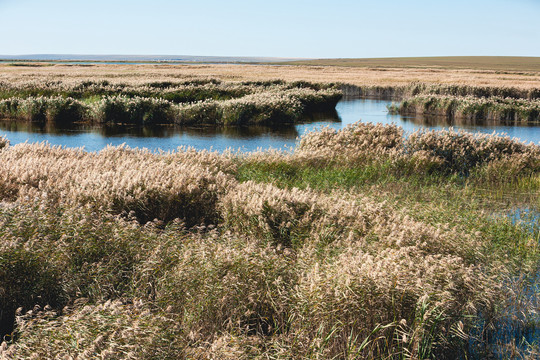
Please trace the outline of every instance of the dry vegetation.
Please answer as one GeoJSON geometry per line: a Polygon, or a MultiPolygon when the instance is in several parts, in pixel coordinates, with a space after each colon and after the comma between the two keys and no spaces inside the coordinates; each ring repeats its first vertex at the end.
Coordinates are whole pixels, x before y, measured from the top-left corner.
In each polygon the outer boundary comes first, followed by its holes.
{"type": "Polygon", "coordinates": [[[341,95],[380,97],[405,100],[393,109],[404,114],[439,115],[470,120],[490,120],[506,122],[539,122],[538,100],[540,96],[540,73],[507,72],[501,73],[493,70],[404,68],[353,68],[335,67],[248,65],[100,65],[82,66],[28,64],[22,68],[2,64],[0,79],[0,117],[45,122],[74,122],[152,124],[158,123],[221,125],[294,123],[314,109],[333,108],[341,95]]]}
{"type": "MultiPolygon", "coordinates": [[[[399,127],[358,123],[339,131],[326,128],[305,135],[291,152],[219,153],[182,148],[168,154],[111,146],[97,153],[38,144],[11,144],[0,137],[0,331],[4,336],[0,351],[1,359],[75,358],[80,359],[372,359],[447,359],[496,356],[503,358],[536,358],[539,348],[530,334],[538,330],[538,298],[540,147],[497,136],[448,131],[417,132],[405,138],[399,127]],[[512,222],[505,213],[516,207],[529,211],[523,222],[512,222]]],[[[379,70],[305,67],[243,66],[77,66],[1,67],[3,101],[17,97],[24,101],[42,96],[85,105],[114,100],[117,92],[126,97],[121,104],[143,100],[192,110],[203,119],[250,99],[277,88],[279,94],[301,92],[302,97],[286,96],[282,109],[320,92],[330,91],[333,81],[355,85],[340,89],[369,95],[410,96],[420,94],[485,97],[501,96],[534,103],[540,76],[511,73],[414,69],[400,72],[391,69],[384,79],[379,70]],[[319,84],[291,82],[308,79],[319,84]]],[[[268,111],[276,111],[281,100],[267,104],[268,111]]]]}
{"type": "MultiPolygon", "coordinates": [[[[539,254],[536,233],[481,213],[486,206],[448,214],[437,201],[414,200],[410,209],[393,199],[389,182],[420,186],[413,199],[431,186],[456,188],[452,206],[464,206],[477,196],[464,195],[478,184],[537,192],[540,185],[540,146],[519,144],[507,138],[451,132],[426,132],[404,138],[400,127],[360,124],[338,131],[326,129],[306,135],[293,153],[268,152],[245,154],[198,152],[187,149],[160,154],[123,147],[106,149],[96,154],[38,144],[9,145],[2,139],[0,154],[0,262],[2,332],[9,332],[16,313],[17,326],[0,351],[4,358],[234,358],[449,358],[478,351],[490,341],[493,327],[510,324],[514,331],[522,331],[535,322],[536,299],[529,293],[508,293],[518,271],[523,277],[535,272],[539,254]],[[507,308],[518,305],[523,318],[508,320],[507,308]],[[439,207],[437,220],[430,211],[417,209],[424,204],[439,207]],[[344,175],[353,183],[339,181],[344,175]]],[[[509,344],[501,341],[498,351],[509,344]]]]}
{"type": "Polygon", "coordinates": [[[357,68],[334,66],[294,66],[260,65],[94,65],[80,66],[61,64],[46,66],[41,65],[20,67],[0,64],[0,81],[11,83],[33,80],[38,84],[49,81],[99,81],[104,79],[114,82],[141,83],[139,82],[158,81],[169,82],[176,79],[182,80],[215,78],[224,81],[265,81],[279,79],[289,82],[294,81],[306,81],[314,83],[346,83],[354,85],[370,85],[385,86],[406,85],[412,82],[422,82],[432,84],[444,84],[478,86],[513,87],[523,89],[540,88],[540,73],[535,71],[525,73],[516,71],[498,72],[494,70],[429,68],[403,68],[398,66],[389,68],[357,68]]]}
{"type": "Polygon", "coordinates": [[[487,70],[507,72],[510,71],[540,72],[540,57],[534,57],[489,56],[454,56],[452,57],[412,57],[390,58],[337,59],[325,59],[294,61],[286,62],[289,64],[303,65],[334,66],[361,67],[394,68],[398,67],[403,68],[419,68],[424,69],[428,68],[443,69],[464,69],[487,70]]]}

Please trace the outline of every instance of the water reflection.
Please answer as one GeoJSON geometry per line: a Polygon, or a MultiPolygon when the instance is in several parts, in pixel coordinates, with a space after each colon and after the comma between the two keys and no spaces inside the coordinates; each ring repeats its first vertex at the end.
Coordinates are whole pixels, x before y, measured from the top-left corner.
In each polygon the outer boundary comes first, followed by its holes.
{"type": "Polygon", "coordinates": [[[116,125],[96,126],[85,124],[73,124],[60,126],[49,123],[36,123],[12,121],[0,121],[0,129],[9,132],[22,132],[30,134],[73,135],[81,133],[93,133],[98,134],[104,137],[127,137],[146,138],[150,137],[167,138],[185,134],[190,136],[201,137],[210,137],[221,136],[233,139],[240,139],[258,137],[268,134],[287,139],[296,139],[298,132],[294,125],[287,125],[278,127],[258,126],[241,126],[219,127],[204,126],[198,127],[182,127],[171,125],[137,126],[131,125],[116,125]]]}
{"type": "Polygon", "coordinates": [[[338,103],[335,110],[326,112],[313,113],[305,117],[300,124],[275,127],[261,126],[217,127],[135,126],[113,126],[99,127],[83,124],[59,125],[9,121],[0,121],[0,136],[6,135],[12,144],[28,141],[33,142],[47,141],[52,144],[70,147],[84,147],[89,151],[97,151],[109,144],[118,145],[125,143],[132,147],[144,147],[154,150],[173,150],[180,146],[190,146],[200,149],[212,149],[220,151],[230,148],[248,151],[271,148],[285,149],[294,147],[297,138],[306,132],[325,126],[340,129],[359,120],[376,123],[393,124],[403,127],[406,132],[411,132],[421,128],[440,129],[451,126],[473,132],[506,132],[509,136],[540,144],[540,126],[513,125],[485,122],[480,125],[473,125],[469,122],[459,120],[450,124],[445,117],[407,117],[388,113],[387,107],[392,101],[371,99],[345,98],[338,103]]]}
{"type": "Polygon", "coordinates": [[[418,115],[416,116],[404,116],[402,120],[408,121],[423,127],[456,127],[465,128],[473,130],[482,127],[496,128],[507,127],[537,127],[539,124],[523,122],[515,123],[511,121],[499,121],[491,119],[471,119],[461,118],[451,119],[445,116],[429,115],[418,115]]]}

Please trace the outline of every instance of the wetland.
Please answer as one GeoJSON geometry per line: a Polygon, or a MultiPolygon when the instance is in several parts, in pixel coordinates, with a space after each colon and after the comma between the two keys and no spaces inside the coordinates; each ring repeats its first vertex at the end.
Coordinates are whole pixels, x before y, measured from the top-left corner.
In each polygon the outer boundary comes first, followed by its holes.
{"type": "Polygon", "coordinates": [[[376,79],[380,71],[282,67],[278,78],[275,67],[239,66],[130,66],[99,65],[75,70],[56,65],[35,69],[30,67],[2,68],[0,112],[10,119],[0,125],[0,164],[0,331],[4,334],[0,354],[8,358],[90,357],[105,353],[120,357],[128,351],[136,358],[369,358],[404,359],[536,358],[538,354],[540,235],[540,145],[534,120],[444,116],[424,111],[421,116],[388,112],[388,105],[419,95],[449,95],[455,105],[472,96],[479,99],[502,95],[534,103],[540,84],[513,74],[508,82],[496,74],[477,74],[488,82],[457,74],[446,75],[426,70],[403,70],[396,79],[425,77],[426,82],[376,79]],[[511,137],[498,136],[501,129],[511,137]],[[341,82],[346,73],[350,83],[341,82]]]}

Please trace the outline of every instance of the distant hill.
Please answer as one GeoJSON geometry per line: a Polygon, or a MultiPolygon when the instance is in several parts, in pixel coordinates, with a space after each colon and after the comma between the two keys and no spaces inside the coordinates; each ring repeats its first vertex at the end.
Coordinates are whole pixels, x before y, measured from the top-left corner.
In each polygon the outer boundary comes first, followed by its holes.
{"type": "Polygon", "coordinates": [[[290,61],[300,60],[297,58],[285,58],[263,57],[240,57],[218,56],[202,56],[180,55],[88,55],[66,54],[32,54],[28,55],[0,55],[0,60],[13,60],[36,61],[68,61],[113,62],[180,62],[224,63],[249,63],[272,62],[281,63],[279,62],[290,61]]]}
{"type": "Polygon", "coordinates": [[[300,65],[334,66],[358,67],[393,68],[397,67],[416,68],[422,68],[431,67],[435,68],[476,69],[503,71],[518,71],[535,72],[540,71],[540,57],[521,57],[499,56],[452,56],[450,57],[417,57],[373,58],[353,58],[321,59],[288,61],[284,62],[285,64],[300,65]]]}

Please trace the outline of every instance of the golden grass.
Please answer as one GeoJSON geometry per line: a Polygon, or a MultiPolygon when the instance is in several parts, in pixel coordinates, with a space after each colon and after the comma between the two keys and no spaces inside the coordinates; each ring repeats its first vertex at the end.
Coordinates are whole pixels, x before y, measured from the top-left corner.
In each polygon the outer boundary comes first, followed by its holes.
{"type": "Polygon", "coordinates": [[[284,64],[298,65],[321,66],[343,66],[358,67],[397,68],[431,68],[454,69],[497,70],[495,71],[515,71],[540,72],[540,57],[491,56],[450,56],[442,57],[400,57],[378,58],[347,58],[303,60],[287,62],[284,64]]]}
{"type": "MultiPolygon", "coordinates": [[[[388,167],[387,181],[411,171],[430,180],[429,171],[442,176],[468,172],[472,178],[507,181],[502,170],[512,172],[512,179],[536,177],[540,168],[540,146],[520,144],[507,138],[444,131],[413,134],[405,140],[399,127],[360,123],[339,131],[327,129],[305,135],[294,152],[266,152],[247,154],[200,152],[187,149],[157,154],[125,147],[107,148],[96,154],[39,144],[6,145],[0,151],[0,303],[4,332],[17,314],[16,341],[0,343],[0,358],[156,359],[197,358],[355,359],[360,358],[456,358],[466,341],[484,342],[473,337],[478,313],[484,314],[486,330],[506,315],[496,312],[509,304],[506,285],[512,278],[513,263],[518,261],[521,272],[533,267],[525,256],[538,259],[538,246],[517,228],[503,231],[497,225],[467,226],[420,220],[422,212],[413,215],[361,192],[351,192],[337,186],[328,193],[236,178],[241,167],[267,164],[272,175],[279,172],[279,164],[310,167],[315,171],[388,167]],[[517,245],[526,256],[516,255],[517,245]]],[[[525,325],[533,315],[535,303],[521,307],[525,325]]],[[[526,297],[517,293],[516,301],[526,297]]]]}
{"type": "Polygon", "coordinates": [[[540,88],[540,72],[523,73],[510,71],[503,73],[493,70],[428,68],[404,68],[395,67],[379,68],[342,66],[268,65],[99,65],[85,66],[61,64],[45,67],[15,67],[1,64],[0,69],[0,80],[12,83],[33,80],[38,84],[43,81],[78,82],[84,80],[98,81],[104,79],[114,83],[122,82],[134,84],[151,81],[162,81],[215,78],[227,81],[249,81],[282,79],[286,81],[339,82],[357,85],[372,85],[387,86],[404,85],[414,82],[421,82],[439,84],[453,84],[478,86],[516,87],[522,89],[540,88]]]}

